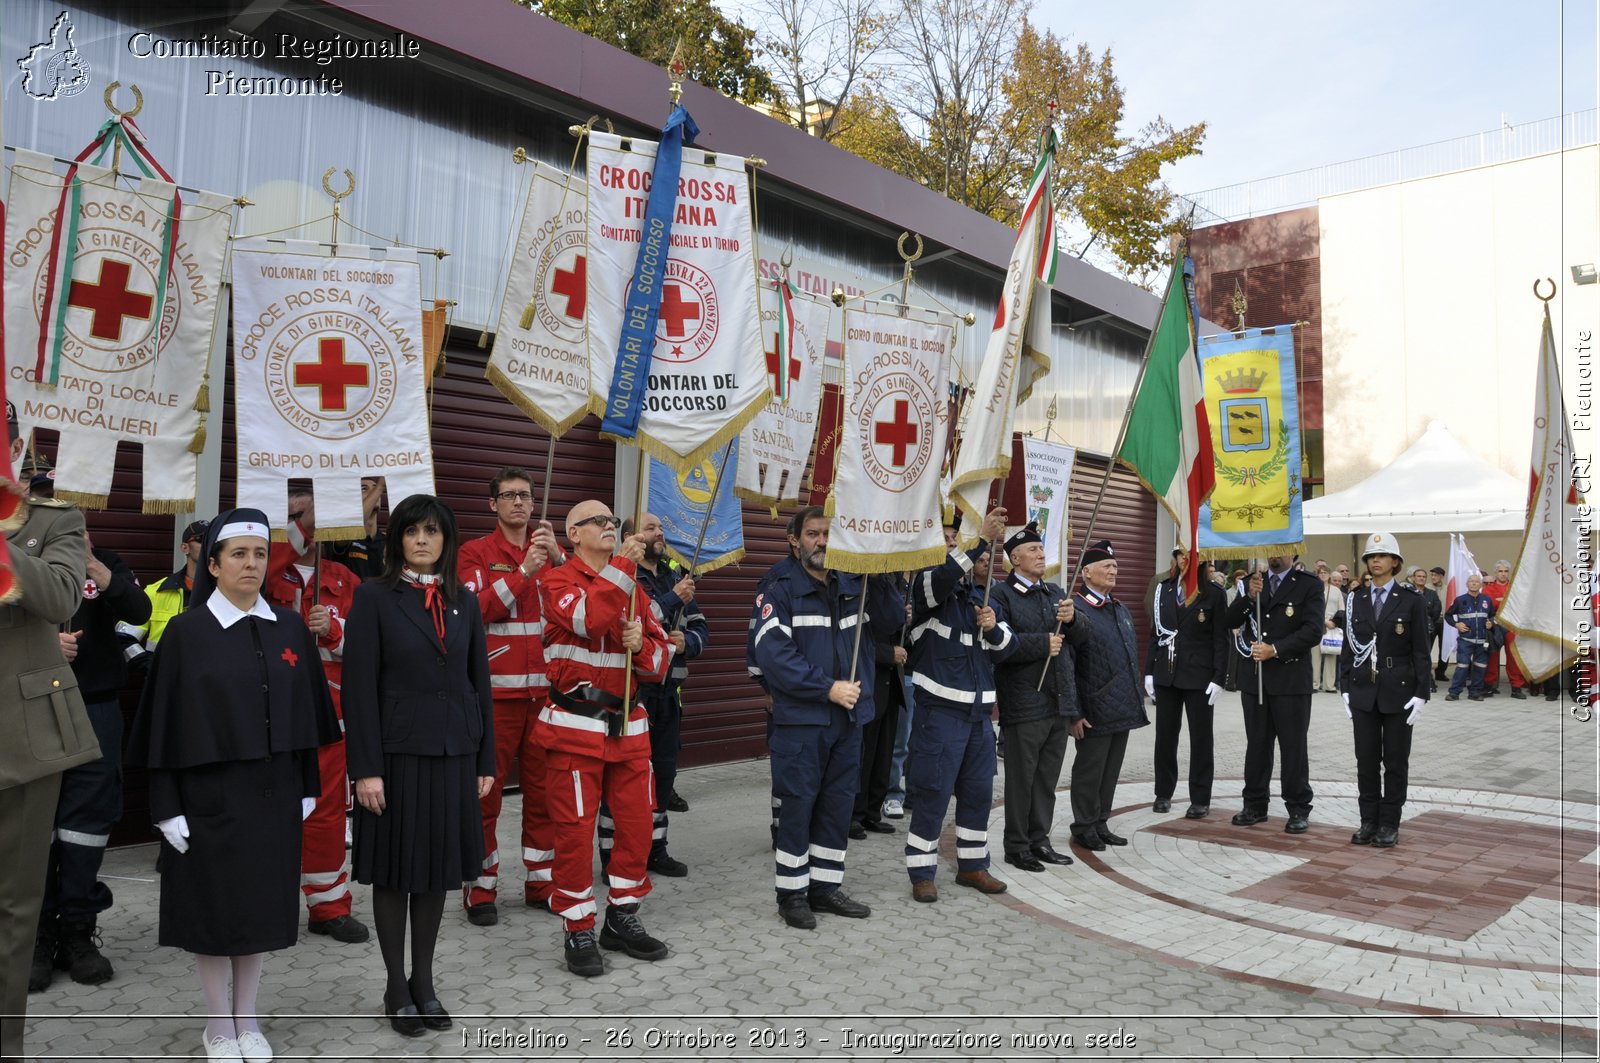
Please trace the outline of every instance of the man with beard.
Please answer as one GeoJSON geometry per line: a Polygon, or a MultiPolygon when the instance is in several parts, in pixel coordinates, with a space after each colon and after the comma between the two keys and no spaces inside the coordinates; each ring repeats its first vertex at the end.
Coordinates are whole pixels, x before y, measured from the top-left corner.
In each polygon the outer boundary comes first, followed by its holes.
{"type": "Polygon", "coordinates": [[[907,787],[914,801],[905,852],[913,899],[924,903],[937,901],[936,873],[938,840],[952,793],[956,796],[957,884],[988,894],[1004,893],[1007,884],[991,875],[987,838],[996,763],[995,739],[991,717],[996,704],[992,660],[1002,660],[1016,645],[1009,629],[998,622],[993,609],[982,604],[992,547],[1005,533],[1005,510],[998,508],[986,515],[980,540],[967,552],[957,546],[959,519],[944,532],[950,555],[942,565],[915,574],[909,590],[912,603],[910,669],[920,707],[911,732],[907,787]]]}
{"type": "Polygon", "coordinates": [[[1321,642],[1325,604],[1322,584],[1316,577],[1293,569],[1294,556],[1281,555],[1268,558],[1268,571],[1257,570],[1248,580],[1247,593],[1237,598],[1229,610],[1229,626],[1246,626],[1251,659],[1260,669],[1248,667],[1239,675],[1247,744],[1244,773],[1243,809],[1232,818],[1233,825],[1248,826],[1267,820],[1275,745],[1282,759],[1280,785],[1288,816],[1284,831],[1295,835],[1307,831],[1313,796],[1309,773],[1307,743],[1313,687],[1311,649],[1321,642]]]}
{"type": "Polygon", "coordinates": [[[773,723],[769,743],[774,797],[780,802],[775,840],[775,885],[780,916],[793,928],[815,929],[817,911],[859,919],[871,915],[868,906],[850,898],[841,888],[850,820],[859,778],[862,727],[872,719],[876,640],[889,640],[904,621],[905,600],[887,580],[829,570],[825,563],[830,521],[819,506],[800,509],[788,525],[793,555],[772,568],[754,602],[750,664],[759,669],[772,702],[773,723]],[[866,624],[856,651],[857,622],[866,624]]]}

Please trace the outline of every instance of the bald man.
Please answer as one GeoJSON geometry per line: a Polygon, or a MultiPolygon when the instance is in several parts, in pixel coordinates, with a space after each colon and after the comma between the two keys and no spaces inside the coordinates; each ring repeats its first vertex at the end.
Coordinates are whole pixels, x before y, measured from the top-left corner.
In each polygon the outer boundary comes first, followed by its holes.
{"type": "Polygon", "coordinates": [[[618,519],[597,499],[576,504],[567,516],[565,530],[572,549],[570,560],[541,579],[550,703],[540,713],[535,738],[546,751],[548,808],[556,833],[550,908],[565,919],[565,959],[571,972],[589,978],[605,971],[599,948],[624,951],[636,959],[661,960],[669,953],[666,945],[648,934],[637,914],[640,902],[651,889],[647,868],[651,845],[653,798],[649,718],[640,698],[641,685],[662,683],[669,675],[674,649],[636,578],[646,544],[635,536],[618,547],[618,519]],[[614,842],[607,869],[608,905],[603,926],[596,939],[591,845],[602,798],[614,822],[614,842]]]}

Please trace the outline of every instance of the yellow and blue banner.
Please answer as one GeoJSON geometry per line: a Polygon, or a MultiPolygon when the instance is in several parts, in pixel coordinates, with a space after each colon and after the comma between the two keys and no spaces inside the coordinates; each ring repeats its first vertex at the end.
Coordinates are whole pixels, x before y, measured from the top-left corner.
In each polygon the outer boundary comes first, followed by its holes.
{"type": "Polygon", "coordinates": [[[1292,327],[1283,326],[1203,337],[1198,350],[1215,467],[1215,489],[1200,510],[1198,548],[1203,557],[1235,557],[1299,553],[1303,540],[1300,425],[1292,327]]]}
{"type": "Polygon", "coordinates": [[[660,518],[669,555],[697,576],[740,560],[744,555],[741,502],[734,491],[739,448],[735,446],[721,449],[680,474],[654,457],[650,460],[649,509],[660,518]],[[703,543],[700,536],[703,523],[705,528],[703,543]]]}

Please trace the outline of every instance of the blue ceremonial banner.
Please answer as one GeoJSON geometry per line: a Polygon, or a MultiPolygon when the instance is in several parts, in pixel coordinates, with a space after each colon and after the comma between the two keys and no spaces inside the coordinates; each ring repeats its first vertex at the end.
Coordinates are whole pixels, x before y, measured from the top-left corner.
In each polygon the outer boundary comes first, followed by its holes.
{"type": "Polygon", "coordinates": [[[653,457],[650,462],[648,508],[661,519],[668,552],[687,569],[693,559],[708,506],[713,508],[694,574],[698,575],[740,560],[745,552],[742,533],[742,506],[733,488],[737,474],[738,446],[719,450],[681,475],[653,457]]]}
{"type": "Polygon", "coordinates": [[[678,192],[683,144],[692,144],[699,131],[688,111],[676,104],[663,128],[655,160],[635,265],[624,303],[622,329],[600,431],[624,439],[633,439],[637,434],[653,352],[678,192]]]}
{"type": "Polygon", "coordinates": [[[1292,329],[1291,325],[1203,337],[1198,349],[1215,464],[1215,489],[1199,514],[1198,549],[1206,557],[1270,556],[1299,552],[1303,541],[1300,427],[1292,329]]]}

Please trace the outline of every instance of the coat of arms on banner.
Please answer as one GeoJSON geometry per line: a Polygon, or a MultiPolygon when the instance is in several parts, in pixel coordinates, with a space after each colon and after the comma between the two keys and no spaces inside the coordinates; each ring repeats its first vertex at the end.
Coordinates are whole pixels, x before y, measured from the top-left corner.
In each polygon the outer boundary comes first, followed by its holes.
{"type": "Polygon", "coordinates": [[[433,494],[432,455],[426,411],[418,265],[412,252],[392,248],[384,258],[333,257],[290,249],[270,251],[239,247],[234,258],[234,345],[240,505],[261,508],[277,528],[287,518],[286,480],[307,477],[317,482],[319,539],[359,538],[364,532],[359,485],[362,476],[385,476],[391,505],[415,493],[433,494]]]}
{"type": "Polygon", "coordinates": [[[954,336],[952,324],[935,314],[898,309],[847,312],[845,323],[845,385],[840,453],[829,508],[831,520],[827,567],[854,572],[902,571],[936,564],[946,555],[940,514],[939,479],[949,425],[947,393],[954,336]]]}
{"type": "Polygon", "coordinates": [[[13,167],[6,232],[5,329],[7,372],[24,433],[40,426],[61,430],[56,463],[56,496],[93,509],[106,506],[118,440],[142,444],[144,512],[173,514],[194,505],[201,410],[196,408],[222,303],[220,283],[231,218],[230,199],[213,193],[184,193],[176,243],[166,252],[174,185],[147,176],[134,192],[115,186],[109,170],[85,164],[77,167],[76,196],[63,197],[64,184],[48,156],[18,149],[13,167]],[[78,209],[53,242],[63,198],[78,209]],[[50,269],[53,245],[63,266],[50,269]],[[161,285],[161,262],[171,263],[161,285]]]}
{"type": "Polygon", "coordinates": [[[1035,523],[1043,541],[1046,559],[1046,578],[1051,578],[1060,572],[1066,555],[1069,533],[1070,487],[1076,452],[1074,447],[1029,436],[1021,439],[1025,477],[1027,520],[1035,523]]]}
{"type": "Polygon", "coordinates": [[[554,436],[559,436],[585,416],[589,407],[589,378],[586,323],[588,295],[586,233],[587,180],[579,175],[568,175],[540,161],[535,164],[486,374],[489,380],[510,400],[554,436]]]}
{"type": "Polygon", "coordinates": [[[738,498],[773,506],[800,499],[801,482],[816,437],[825,350],[834,311],[832,303],[793,291],[786,300],[780,290],[766,291],[762,308],[763,348],[774,397],[753,417],[740,436],[737,487],[738,498]],[[792,334],[785,338],[783,324],[792,324],[792,334]]]}

